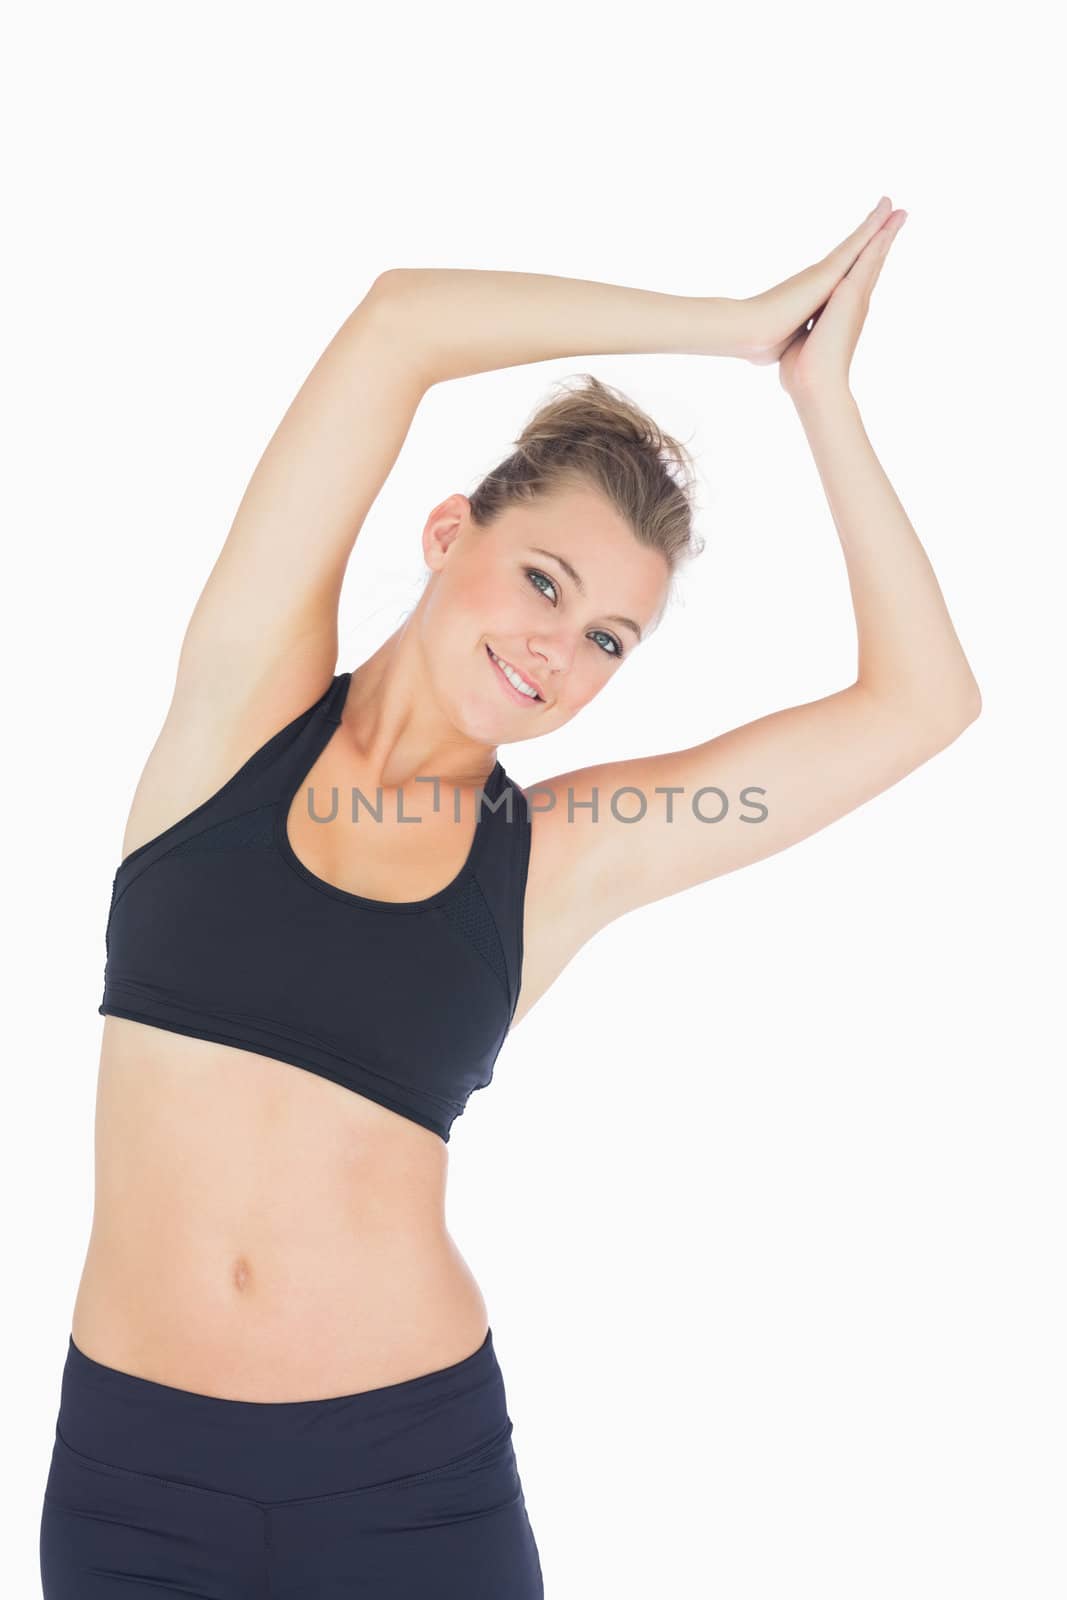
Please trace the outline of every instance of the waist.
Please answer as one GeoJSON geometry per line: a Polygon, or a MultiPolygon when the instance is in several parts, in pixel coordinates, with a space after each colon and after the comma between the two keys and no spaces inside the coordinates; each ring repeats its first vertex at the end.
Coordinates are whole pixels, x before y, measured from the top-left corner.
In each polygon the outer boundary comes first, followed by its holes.
{"type": "Polygon", "coordinates": [[[287,1401],[326,1398],[380,1387],[449,1365],[475,1349],[489,1328],[486,1306],[476,1282],[450,1237],[392,1232],[332,1253],[313,1235],[314,1219],[308,1216],[309,1241],[304,1249],[227,1248],[220,1240],[204,1241],[201,1250],[131,1249],[94,1225],[70,1329],[76,1346],[99,1363],[162,1384],[207,1395],[244,1401],[287,1401]]]}
{"type": "Polygon", "coordinates": [[[106,1050],[101,1065],[96,1124],[96,1190],[92,1231],[70,1331],[77,1346],[98,1363],[160,1383],[222,1398],[275,1401],[322,1398],[379,1387],[449,1365],[475,1348],[489,1329],[485,1303],[444,1222],[447,1149],[437,1136],[323,1079],[281,1063],[162,1033],[149,1059],[106,1050]]]}

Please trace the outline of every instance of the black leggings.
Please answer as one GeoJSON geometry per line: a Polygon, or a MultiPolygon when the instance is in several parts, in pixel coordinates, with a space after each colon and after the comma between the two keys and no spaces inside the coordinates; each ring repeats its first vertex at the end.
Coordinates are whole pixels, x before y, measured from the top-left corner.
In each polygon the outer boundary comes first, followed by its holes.
{"type": "Polygon", "coordinates": [[[69,1342],[40,1529],[40,1558],[44,1600],[156,1600],[175,1595],[211,1600],[498,1600],[544,1600],[541,1570],[512,1445],[504,1386],[489,1330],[480,1349],[450,1367],[384,1387],[320,1400],[262,1403],[206,1396],[125,1373],[94,1361],[69,1342]]]}

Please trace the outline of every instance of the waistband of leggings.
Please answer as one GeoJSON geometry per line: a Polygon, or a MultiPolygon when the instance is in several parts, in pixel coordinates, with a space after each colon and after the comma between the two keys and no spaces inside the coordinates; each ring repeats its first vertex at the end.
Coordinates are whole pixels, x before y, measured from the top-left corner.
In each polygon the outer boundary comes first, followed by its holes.
{"type": "Polygon", "coordinates": [[[214,1397],[164,1384],[100,1364],[68,1340],[56,1432],[59,1447],[114,1468],[266,1501],[315,1496],[372,1486],[439,1468],[511,1431],[504,1386],[490,1327],[480,1348],[452,1365],[399,1382],[351,1394],[301,1401],[259,1402],[214,1397]]]}

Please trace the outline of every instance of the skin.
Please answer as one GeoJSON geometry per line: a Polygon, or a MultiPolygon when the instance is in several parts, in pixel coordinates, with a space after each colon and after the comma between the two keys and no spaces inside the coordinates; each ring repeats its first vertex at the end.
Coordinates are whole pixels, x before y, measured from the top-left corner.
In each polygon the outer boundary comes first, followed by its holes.
{"type": "MultiPolygon", "coordinates": [[[[419,400],[430,384],[500,365],[601,350],[682,350],[775,365],[812,448],[847,564],[857,626],[858,676],[835,693],[679,749],[549,775],[527,789],[533,813],[517,1026],[582,945],[613,918],[789,846],[889,786],[951,742],[978,713],[980,698],[926,556],[865,435],[847,375],[874,285],[904,216],[884,204],[816,264],[748,301],[701,300],[535,275],[395,270],[381,277],[317,362],[262,457],[186,630],[171,706],[135,792],[122,845],[123,857],[210,797],[262,743],[320,696],[336,671],[339,591],[360,525],[396,458],[419,400]],[[691,792],[713,784],[732,796],[755,783],[774,801],[759,828],[740,822],[741,808],[711,829],[682,804],[670,825],[652,805],[639,839],[605,804],[615,787],[691,792]],[[604,798],[598,817],[580,804],[595,792],[604,798]]],[[[76,1345],[104,1365],[202,1393],[261,1402],[319,1398],[377,1387],[448,1366],[479,1348],[489,1324],[485,1300],[444,1224],[448,1147],[432,1132],[329,1081],[288,1064],[110,1016],[104,1019],[96,1119],[96,1193],[92,1232],[71,1326],[76,1345]]],[[[543,736],[577,717],[642,648],[618,618],[631,618],[646,639],[662,617],[670,572],[594,487],[571,482],[542,500],[509,507],[489,529],[474,526],[466,496],[452,493],[429,513],[421,539],[429,580],[412,614],[353,674],[341,721],[289,807],[289,842],[308,870],[348,891],[384,901],[427,898],[453,879],[470,849],[477,797],[501,746],[543,736]],[[367,829],[313,821],[301,797],[308,786],[384,792],[384,822],[367,829]],[[487,655],[487,645],[539,685],[540,701],[516,696],[487,655]],[[441,805],[418,775],[433,775],[462,794],[459,819],[441,805]],[[396,797],[419,828],[397,824],[396,797]]]]}

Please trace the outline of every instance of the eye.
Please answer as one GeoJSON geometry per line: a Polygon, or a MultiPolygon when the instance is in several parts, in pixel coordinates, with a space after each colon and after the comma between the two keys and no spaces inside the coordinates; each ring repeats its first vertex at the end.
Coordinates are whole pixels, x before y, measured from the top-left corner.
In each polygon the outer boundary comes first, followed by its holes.
{"type": "MultiPolygon", "coordinates": [[[[536,579],[543,579],[555,593],[555,586],[550,578],[545,574],[535,569],[530,569],[525,569],[527,575],[532,581],[536,579]]],[[[538,588],[543,595],[547,592],[539,587],[535,582],[534,587],[538,588]]]]}
{"type": "MultiPolygon", "coordinates": [[[[557,593],[556,586],[550,577],[537,569],[525,568],[525,573],[540,593],[545,595],[555,605],[555,600],[534,580],[541,579],[550,587],[553,596],[557,593]]],[[[608,640],[614,648],[604,650],[604,653],[621,659],[624,654],[624,649],[619,640],[613,635],[603,630],[594,630],[590,637],[597,637],[608,640]]],[[[603,645],[597,647],[603,649],[603,645]]]]}
{"type": "Polygon", "coordinates": [[[615,648],[606,652],[607,653],[621,658],[624,652],[623,648],[616,637],[602,630],[595,630],[595,632],[600,638],[608,640],[615,648]]]}

